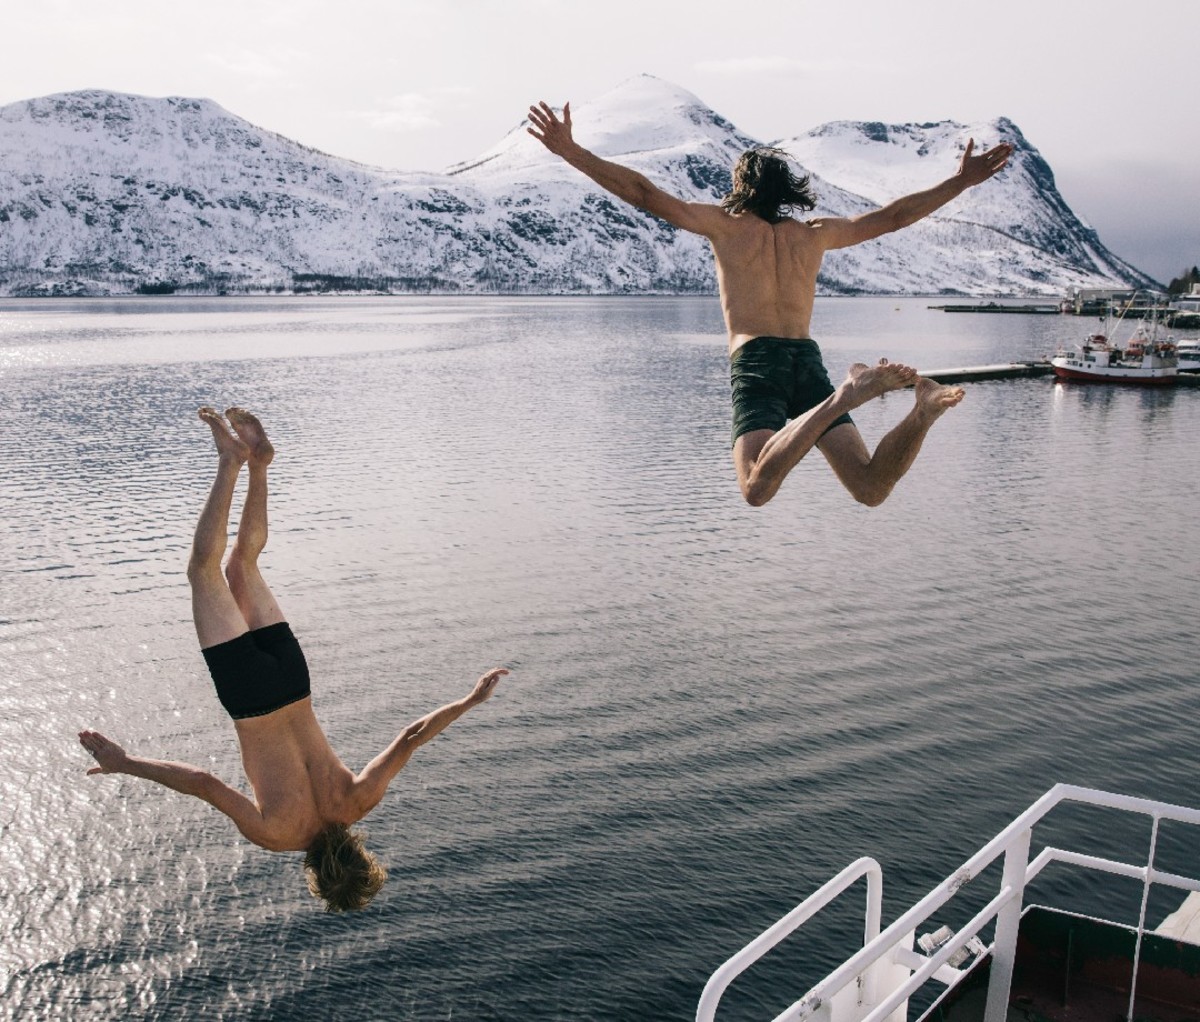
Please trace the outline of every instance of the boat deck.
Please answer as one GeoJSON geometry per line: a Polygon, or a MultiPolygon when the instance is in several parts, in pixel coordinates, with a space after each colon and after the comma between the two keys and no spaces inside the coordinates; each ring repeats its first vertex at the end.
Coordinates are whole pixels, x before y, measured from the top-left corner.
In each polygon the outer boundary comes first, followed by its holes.
{"type": "MultiPolygon", "coordinates": [[[[1087,1022],[1127,1018],[1136,934],[1131,929],[1035,906],[1022,917],[1007,1018],[1024,1022],[1087,1022]]],[[[1194,1022],[1200,1009],[1200,947],[1164,934],[1162,928],[1143,937],[1134,1018],[1142,1022],[1194,1022]]],[[[933,1022],[983,1022],[989,960],[985,960],[927,1016],[933,1022]]],[[[1189,906],[1193,894],[1180,910],[1193,924],[1200,913],[1200,901],[1189,906]]]]}
{"type": "Polygon", "coordinates": [[[715,1022],[719,1001],[729,985],[770,951],[853,888],[863,890],[863,945],[776,1017],[776,1022],[904,1022],[915,996],[923,1006],[920,1022],[1116,1022],[1197,1022],[1200,1009],[1200,876],[1171,873],[1156,865],[1161,823],[1200,827],[1199,809],[1058,783],[950,874],[885,928],[882,924],[883,876],[879,863],[861,856],[716,968],[700,996],[696,1022],[715,1022]],[[1090,840],[1081,835],[1065,848],[1034,840],[1034,828],[1064,804],[1141,816],[1151,832],[1144,852],[1137,841],[1129,862],[1093,854],[1087,850],[1107,821],[1095,816],[1090,840]],[[1105,903],[1105,877],[1135,881],[1142,891],[1138,909],[1116,900],[1109,910],[1133,917],[1120,922],[1082,913],[1105,903]],[[1061,879],[1071,879],[1055,895],[1077,908],[1073,912],[1025,901],[1050,866],[1061,879]],[[1184,891],[1183,903],[1155,930],[1146,923],[1151,892],[1184,891]],[[958,896],[984,873],[991,874],[966,904],[958,896]],[[939,921],[955,899],[958,930],[939,921]],[[993,882],[997,892],[979,908],[993,882]]]}

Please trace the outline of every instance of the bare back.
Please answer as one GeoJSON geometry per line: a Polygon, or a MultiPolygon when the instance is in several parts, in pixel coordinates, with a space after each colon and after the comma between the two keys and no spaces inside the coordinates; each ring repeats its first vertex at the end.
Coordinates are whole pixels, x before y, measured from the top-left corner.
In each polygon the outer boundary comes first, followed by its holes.
{"type": "Polygon", "coordinates": [[[714,252],[722,306],[729,334],[730,354],[753,337],[809,338],[817,278],[824,250],[813,225],[788,218],[774,225],[748,212],[737,215],[723,214],[727,223],[708,235],[714,252]]]}
{"type": "MultiPolygon", "coordinates": [[[[545,101],[529,107],[529,134],[607,191],[681,229],[707,237],[714,249],[723,308],[729,333],[731,352],[758,335],[805,339],[808,335],[818,273],[824,251],[855,245],[902,228],[928,216],[967,189],[1001,171],[1013,151],[1010,143],[1003,143],[975,157],[973,138],[967,141],[957,174],[933,187],[896,200],[883,207],[847,218],[827,217],[805,222],[788,219],[772,224],[752,213],[730,214],[722,205],[685,201],[662,190],[641,173],[599,157],[573,140],[570,104],[564,104],[561,119],[545,101]]],[[[785,209],[798,199],[811,208],[805,180],[780,193],[785,209]]],[[[771,158],[783,163],[783,154],[773,150],[771,158]]],[[[739,170],[734,167],[735,188],[739,170]]]]}
{"type": "Polygon", "coordinates": [[[321,829],[331,823],[354,823],[358,818],[351,806],[350,796],[355,778],[331,747],[313,712],[311,699],[307,697],[264,716],[235,720],[245,773],[253,789],[258,807],[272,837],[271,850],[306,850],[321,829]]]}

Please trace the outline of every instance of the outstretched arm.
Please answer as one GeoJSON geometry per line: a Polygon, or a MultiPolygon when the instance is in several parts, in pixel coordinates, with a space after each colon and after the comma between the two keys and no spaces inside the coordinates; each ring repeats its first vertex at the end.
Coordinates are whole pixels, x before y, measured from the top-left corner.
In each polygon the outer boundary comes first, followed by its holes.
{"type": "Polygon", "coordinates": [[[391,781],[407,763],[416,749],[430,741],[470,709],[481,704],[491,696],[501,677],[509,673],[506,668],[493,668],[481,677],[470,694],[464,698],[445,705],[410,724],[384,751],[367,765],[355,780],[353,794],[354,805],[360,819],[379,803],[391,781]]]}
{"type": "Polygon", "coordinates": [[[99,764],[86,772],[90,775],[122,773],[150,780],[179,792],[202,799],[230,817],[246,838],[263,847],[271,848],[271,836],[259,810],[252,801],[208,772],[188,764],[154,760],[128,755],[123,748],[99,732],[83,731],[79,733],[79,742],[99,764]]]}
{"type": "Polygon", "coordinates": [[[970,188],[990,178],[1004,168],[1013,150],[1012,144],[1002,143],[978,156],[973,155],[974,141],[969,139],[956,174],[932,188],[900,198],[879,209],[851,218],[824,218],[809,222],[828,249],[847,247],[906,227],[926,217],[970,188]]]}
{"type": "Polygon", "coordinates": [[[686,202],[660,189],[641,173],[598,157],[573,140],[570,104],[565,104],[561,121],[545,102],[529,107],[529,119],[532,126],[526,130],[547,148],[608,191],[627,202],[685,230],[707,236],[719,228],[725,216],[719,207],[708,204],[686,202]]]}

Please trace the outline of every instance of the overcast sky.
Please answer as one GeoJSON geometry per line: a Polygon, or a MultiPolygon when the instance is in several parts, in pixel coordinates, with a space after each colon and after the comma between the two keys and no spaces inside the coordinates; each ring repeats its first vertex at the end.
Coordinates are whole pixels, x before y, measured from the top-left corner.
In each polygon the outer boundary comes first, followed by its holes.
{"type": "Polygon", "coordinates": [[[1193,0],[1012,0],[996,5],[959,0],[857,0],[821,3],[793,0],[659,2],[655,0],[353,0],[210,0],[198,5],[155,0],[13,0],[4,14],[5,54],[0,66],[0,104],[80,88],[211,98],[238,116],[328,153],[394,169],[437,170],[480,153],[518,123],[532,99],[588,101],[632,75],[648,72],[686,88],[745,132],[766,141],[797,134],[830,120],[923,121],[1011,118],[1051,164],[1065,200],[1117,254],[1164,282],[1200,260],[1200,121],[1196,112],[1199,5],[1193,0]]]}

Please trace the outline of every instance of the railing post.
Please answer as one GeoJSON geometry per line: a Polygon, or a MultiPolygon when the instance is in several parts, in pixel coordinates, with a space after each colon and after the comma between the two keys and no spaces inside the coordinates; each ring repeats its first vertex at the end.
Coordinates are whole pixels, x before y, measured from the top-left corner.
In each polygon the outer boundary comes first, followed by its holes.
{"type": "MultiPolygon", "coordinates": [[[[863,946],[867,946],[878,937],[881,931],[882,899],[882,872],[876,871],[866,874],[867,888],[865,922],[863,946]]],[[[860,1006],[865,1000],[866,1006],[873,1007],[877,1004],[878,978],[879,968],[877,962],[866,968],[861,980],[862,984],[860,991],[860,1006]]]]}
{"type": "Polygon", "coordinates": [[[1150,844],[1137,927],[1137,932],[1133,959],[1128,1008],[1126,1016],[1127,1022],[1133,1022],[1140,958],[1145,928],[1146,912],[1154,866],[1160,819],[1159,815],[1155,814],[1152,821],[1150,844]]]}
{"type": "Polygon", "coordinates": [[[1023,894],[1032,832],[1030,828],[1015,836],[1005,853],[1001,887],[1012,891],[1012,897],[997,915],[984,1022],[1005,1022],[1015,959],[1017,939],[1023,902],[1023,894]]]}

